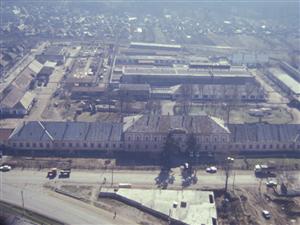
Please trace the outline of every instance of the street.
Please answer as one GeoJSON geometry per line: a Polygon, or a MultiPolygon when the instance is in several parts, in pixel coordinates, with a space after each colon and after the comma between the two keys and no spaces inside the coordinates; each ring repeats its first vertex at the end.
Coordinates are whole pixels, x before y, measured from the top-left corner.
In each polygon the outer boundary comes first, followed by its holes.
{"type": "MultiPolygon", "coordinates": [[[[131,183],[133,188],[156,188],[155,178],[159,175],[159,171],[139,171],[119,170],[115,171],[109,170],[94,171],[72,170],[70,179],[59,179],[47,180],[46,175],[47,171],[25,170],[16,169],[6,173],[1,173],[1,199],[17,205],[22,206],[21,191],[24,193],[24,204],[26,208],[48,216],[68,224],[135,224],[130,218],[125,218],[117,217],[115,220],[112,213],[85,203],[60,195],[43,187],[47,183],[59,187],[62,185],[90,185],[95,187],[103,185],[104,178],[106,178],[106,182],[105,186],[111,186],[112,182],[112,173],[113,175],[113,185],[116,186],[120,183],[131,183]]],[[[224,174],[221,170],[214,174],[209,174],[202,171],[197,171],[198,183],[189,187],[190,189],[207,188],[223,188],[225,180],[224,174]]],[[[236,171],[232,171],[232,175],[229,179],[229,189],[232,187],[234,181],[234,188],[243,187],[259,187],[259,179],[254,176],[253,171],[245,171],[240,170],[236,171]]],[[[181,189],[181,177],[179,168],[173,171],[175,179],[174,183],[169,185],[168,188],[181,189]]],[[[300,180],[299,171],[295,172],[291,172],[297,179],[296,183],[300,184],[300,180]]]]}
{"type": "Polygon", "coordinates": [[[47,180],[44,172],[22,171],[10,171],[13,173],[1,173],[1,200],[3,200],[22,207],[22,202],[21,191],[23,191],[24,203],[25,208],[50,217],[67,224],[131,224],[135,224],[129,218],[125,219],[118,216],[118,217],[114,219],[112,213],[85,203],[54,193],[47,189],[43,188],[43,185],[47,180]],[[28,178],[33,178],[31,183],[28,178]]]}

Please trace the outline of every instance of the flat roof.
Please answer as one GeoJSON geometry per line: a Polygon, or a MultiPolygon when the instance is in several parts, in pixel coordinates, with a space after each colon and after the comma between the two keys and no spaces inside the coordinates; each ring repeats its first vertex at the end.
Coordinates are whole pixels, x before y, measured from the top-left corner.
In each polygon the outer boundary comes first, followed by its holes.
{"type": "Polygon", "coordinates": [[[116,58],[119,59],[124,59],[141,60],[184,60],[183,56],[182,58],[173,56],[165,55],[128,55],[130,56],[126,55],[120,55],[116,58]]]}
{"type": "Polygon", "coordinates": [[[53,45],[50,46],[41,54],[46,55],[61,55],[64,48],[63,46],[53,45]]]}
{"type": "Polygon", "coordinates": [[[167,44],[154,43],[138,42],[131,42],[130,45],[130,47],[156,47],[169,48],[180,49],[182,46],[181,45],[167,44]]]}
{"type": "MultiPolygon", "coordinates": [[[[153,189],[149,190],[141,189],[125,189],[119,188],[116,194],[122,197],[136,202],[142,204],[143,207],[149,208],[156,211],[161,213],[174,219],[190,225],[200,225],[198,224],[212,225],[213,218],[216,219],[217,217],[215,202],[210,203],[209,196],[214,196],[213,192],[209,191],[181,190],[163,190],[153,189]],[[176,207],[173,207],[175,203],[176,207]]],[[[110,188],[102,192],[111,192],[110,188]]]]}
{"type": "Polygon", "coordinates": [[[242,69],[234,68],[227,71],[222,70],[218,71],[218,70],[211,71],[203,69],[195,69],[179,68],[167,67],[169,68],[145,67],[123,67],[123,75],[159,75],[180,75],[185,76],[183,75],[202,76],[220,76],[231,77],[229,76],[236,77],[253,77],[251,73],[244,69],[242,69]]]}
{"type": "Polygon", "coordinates": [[[270,68],[269,71],[279,80],[292,90],[293,93],[299,95],[300,93],[300,83],[292,77],[286,73],[286,72],[279,68],[270,68]]]}

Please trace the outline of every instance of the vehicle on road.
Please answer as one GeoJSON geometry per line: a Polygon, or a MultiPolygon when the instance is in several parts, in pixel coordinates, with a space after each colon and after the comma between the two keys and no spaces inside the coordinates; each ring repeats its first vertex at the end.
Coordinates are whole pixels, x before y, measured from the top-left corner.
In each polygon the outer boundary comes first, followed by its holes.
{"type": "Polygon", "coordinates": [[[69,169],[62,169],[64,170],[60,170],[60,172],[58,178],[69,178],[71,173],[71,170],[69,169]]]}
{"type": "Polygon", "coordinates": [[[120,188],[131,188],[132,186],[132,184],[128,183],[119,183],[118,186],[120,188]]]}
{"type": "Polygon", "coordinates": [[[206,168],[206,172],[209,173],[216,173],[217,172],[217,168],[215,166],[211,166],[211,167],[206,168]]]}
{"type": "Polygon", "coordinates": [[[0,171],[5,172],[7,172],[11,170],[13,168],[9,165],[4,165],[0,166],[0,171]]]}
{"type": "Polygon", "coordinates": [[[57,168],[53,168],[49,170],[47,174],[47,178],[52,179],[54,179],[57,175],[57,168]]]}
{"type": "Polygon", "coordinates": [[[276,177],[276,176],[275,172],[274,174],[275,168],[271,166],[258,164],[259,165],[255,165],[254,172],[255,172],[255,176],[258,177],[276,177]]]}
{"type": "Polygon", "coordinates": [[[265,219],[270,219],[271,217],[271,213],[270,212],[266,210],[262,210],[262,214],[265,219]]]}

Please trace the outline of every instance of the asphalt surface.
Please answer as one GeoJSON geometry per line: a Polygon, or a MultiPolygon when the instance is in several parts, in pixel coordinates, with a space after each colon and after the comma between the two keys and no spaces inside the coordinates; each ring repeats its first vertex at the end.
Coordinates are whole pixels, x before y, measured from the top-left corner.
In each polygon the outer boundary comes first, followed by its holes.
{"type": "Polygon", "coordinates": [[[20,171],[16,170],[5,173],[1,173],[0,199],[19,206],[22,206],[22,199],[21,191],[23,191],[24,203],[25,208],[60,221],[67,224],[78,224],[82,225],[89,224],[135,224],[132,220],[118,216],[114,220],[113,216],[113,212],[109,212],[93,206],[55,193],[47,189],[43,188],[43,184],[48,181],[45,177],[45,171],[41,172],[29,171],[20,171]]]}
{"type": "MultiPolygon", "coordinates": [[[[68,197],[63,196],[47,189],[42,186],[48,182],[54,186],[66,185],[68,184],[102,186],[116,186],[120,183],[131,183],[133,188],[157,188],[155,179],[158,175],[160,171],[131,171],[125,170],[111,171],[113,170],[84,171],[72,170],[70,179],[59,179],[47,180],[46,175],[47,171],[25,170],[20,170],[16,169],[9,172],[0,174],[1,179],[0,194],[1,199],[17,205],[22,206],[21,190],[23,193],[25,207],[31,210],[58,220],[68,224],[136,224],[131,218],[122,218],[118,216],[114,220],[113,212],[109,212],[93,206],[68,197]],[[113,183],[112,180],[112,173],[113,175],[113,183]]],[[[225,178],[223,171],[219,171],[215,174],[209,174],[203,171],[197,171],[198,182],[188,187],[192,189],[205,188],[224,188],[225,178]]],[[[229,179],[229,188],[232,188],[234,182],[235,188],[240,187],[259,187],[260,180],[254,176],[253,171],[233,171],[229,179]]],[[[168,188],[181,189],[181,183],[182,179],[178,168],[173,171],[175,180],[174,183],[169,185],[168,188]]],[[[291,172],[297,178],[296,183],[300,184],[300,171],[291,172]]]]}

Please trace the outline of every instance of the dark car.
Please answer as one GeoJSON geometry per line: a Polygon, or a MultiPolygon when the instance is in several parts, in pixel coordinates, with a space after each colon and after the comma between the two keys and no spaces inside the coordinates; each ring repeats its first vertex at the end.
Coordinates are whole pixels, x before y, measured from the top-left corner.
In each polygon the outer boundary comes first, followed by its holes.
{"type": "Polygon", "coordinates": [[[57,169],[55,168],[53,168],[49,170],[47,174],[47,178],[52,179],[54,179],[57,175],[57,169]]]}
{"type": "Polygon", "coordinates": [[[69,178],[70,176],[71,170],[67,169],[69,170],[61,170],[59,174],[59,177],[57,178],[69,178]]]}

